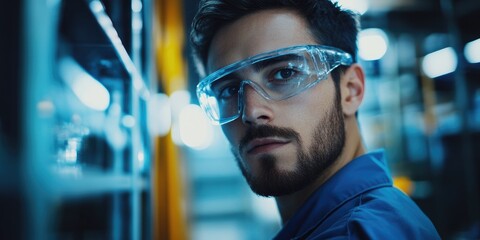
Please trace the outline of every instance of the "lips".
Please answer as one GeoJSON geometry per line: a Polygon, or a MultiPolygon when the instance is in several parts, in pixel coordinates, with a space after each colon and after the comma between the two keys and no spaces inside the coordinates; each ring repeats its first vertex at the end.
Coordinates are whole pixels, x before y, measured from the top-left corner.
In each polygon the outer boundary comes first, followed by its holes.
{"type": "Polygon", "coordinates": [[[289,143],[289,142],[290,141],[286,140],[271,138],[258,138],[251,141],[247,144],[245,149],[247,154],[252,154],[270,151],[274,149],[282,146],[289,143]]]}

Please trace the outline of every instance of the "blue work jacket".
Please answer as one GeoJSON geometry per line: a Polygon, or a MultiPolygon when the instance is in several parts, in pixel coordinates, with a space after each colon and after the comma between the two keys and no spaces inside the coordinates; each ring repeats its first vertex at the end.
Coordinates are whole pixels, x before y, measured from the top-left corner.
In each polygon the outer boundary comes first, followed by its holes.
{"type": "Polygon", "coordinates": [[[392,179],[385,163],[383,151],[375,151],[356,158],[342,168],[313,193],[285,225],[274,239],[406,239],[410,240],[415,239],[441,239],[431,221],[409,197],[392,185],[392,179]]]}

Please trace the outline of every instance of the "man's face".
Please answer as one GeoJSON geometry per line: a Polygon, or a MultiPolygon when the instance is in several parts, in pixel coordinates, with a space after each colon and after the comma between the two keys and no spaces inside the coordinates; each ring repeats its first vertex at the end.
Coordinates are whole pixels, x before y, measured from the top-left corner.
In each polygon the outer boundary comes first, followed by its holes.
{"type": "MultiPolygon", "coordinates": [[[[253,191],[260,195],[267,196],[279,196],[292,193],[302,189],[314,181],[332,164],[342,151],[345,137],[344,122],[343,115],[333,81],[330,76],[327,80],[321,82],[315,86],[293,97],[279,101],[271,101],[264,98],[248,85],[245,87],[243,111],[241,117],[222,126],[224,132],[232,147],[232,151],[242,172],[253,191]]],[[[288,10],[277,9],[261,11],[246,16],[221,29],[214,37],[210,48],[207,66],[210,73],[224,66],[257,54],[281,48],[298,45],[318,44],[309,32],[306,21],[295,13],[288,10]]],[[[246,73],[242,78],[254,81],[257,76],[253,73],[246,73]]]]}

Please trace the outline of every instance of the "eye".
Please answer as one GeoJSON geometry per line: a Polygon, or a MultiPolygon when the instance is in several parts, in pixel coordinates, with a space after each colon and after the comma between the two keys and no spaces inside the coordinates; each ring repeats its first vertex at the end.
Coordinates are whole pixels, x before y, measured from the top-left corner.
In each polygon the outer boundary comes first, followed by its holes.
{"type": "Polygon", "coordinates": [[[296,71],[292,69],[282,69],[278,71],[274,74],[274,79],[281,79],[281,80],[290,78],[294,75],[296,71]]]}
{"type": "Polygon", "coordinates": [[[286,83],[290,81],[295,78],[296,75],[298,75],[298,71],[292,68],[284,68],[274,71],[271,80],[271,82],[284,83],[286,83]]]}
{"type": "Polygon", "coordinates": [[[239,89],[239,88],[238,84],[227,84],[229,85],[225,85],[218,89],[217,98],[220,99],[227,99],[231,98],[237,94],[239,89]]]}

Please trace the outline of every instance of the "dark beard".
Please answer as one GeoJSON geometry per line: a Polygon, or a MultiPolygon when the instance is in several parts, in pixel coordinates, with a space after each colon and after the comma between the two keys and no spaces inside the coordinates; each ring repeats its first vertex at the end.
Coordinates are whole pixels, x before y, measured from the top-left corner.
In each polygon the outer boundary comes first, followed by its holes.
{"type": "Polygon", "coordinates": [[[261,196],[278,196],[287,195],[299,191],[312,183],[325,172],[326,169],[331,166],[342,152],[345,142],[345,135],[344,122],[340,101],[336,101],[331,110],[327,112],[327,117],[317,124],[313,137],[312,145],[306,152],[298,133],[291,129],[275,127],[267,125],[262,125],[249,129],[245,137],[243,138],[237,151],[232,149],[239,167],[242,173],[253,192],[261,196]],[[237,153],[242,151],[244,146],[248,141],[257,137],[268,137],[275,136],[296,140],[300,149],[297,155],[297,168],[293,171],[281,171],[276,168],[276,157],[270,154],[264,154],[259,160],[262,174],[258,176],[253,176],[242,163],[241,156],[237,153]]]}

